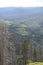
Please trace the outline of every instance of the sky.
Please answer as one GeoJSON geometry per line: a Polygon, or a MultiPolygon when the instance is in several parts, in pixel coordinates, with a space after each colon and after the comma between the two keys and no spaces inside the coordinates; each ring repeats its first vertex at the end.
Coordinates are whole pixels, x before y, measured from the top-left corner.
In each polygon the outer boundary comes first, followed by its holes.
{"type": "Polygon", "coordinates": [[[0,0],[0,7],[43,7],[43,0],[0,0]]]}

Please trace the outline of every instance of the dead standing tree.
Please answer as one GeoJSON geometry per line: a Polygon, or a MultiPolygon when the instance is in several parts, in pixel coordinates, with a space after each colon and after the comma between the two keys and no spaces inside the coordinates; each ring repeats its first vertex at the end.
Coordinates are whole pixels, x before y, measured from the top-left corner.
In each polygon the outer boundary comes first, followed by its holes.
{"type": "Polygon", "coordinates": [[[7,51],[6,44],[7,46],[6,41],[6,24],[2,23],[1,26],[1,40],[2,52],[2,65],[6,65],[6,56],[7,52],[6,54],[7,51]]]}

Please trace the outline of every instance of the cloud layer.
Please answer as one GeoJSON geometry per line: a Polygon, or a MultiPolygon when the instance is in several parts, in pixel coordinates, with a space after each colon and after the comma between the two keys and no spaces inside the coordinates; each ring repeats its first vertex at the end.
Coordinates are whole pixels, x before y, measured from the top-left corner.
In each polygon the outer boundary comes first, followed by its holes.
{"type": "Polygon", "coordinates": [[[43,0],[0,0],[0,7],[8,7],[12,6],[17,7],[36,7],[39,6],[37,7],[43,6],[43,0]]]}

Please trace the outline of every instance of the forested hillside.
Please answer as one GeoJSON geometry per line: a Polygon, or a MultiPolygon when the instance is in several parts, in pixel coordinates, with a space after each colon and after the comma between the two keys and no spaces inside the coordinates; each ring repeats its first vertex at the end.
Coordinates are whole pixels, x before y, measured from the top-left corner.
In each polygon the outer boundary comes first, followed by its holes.
{"type": "MultiPolygon", "coordinates": [[[[28,42],[29,48],[28,46],[29,50],[29,59],[33,60],[34,61],[33,55],[34,51],[35,48],[37,55],[37,61],[40,61],[40,57],[41,59],[43,56],[43,7],[39,7],[33,8],[35,7],[31,8],[33,7],[30,8],[26,7],[28,8],[25,7],[21,8],[23,7],[16,8],[18,7],[8,7],[6,8],[0,8],[0,23],[1,23],[5,22],[3,23],[7,24],[8,32],[7,36],[8,46],[11,45],[13,45],[13,49],[15,49],[16,54],[15,55],[20,55],[20,49],[23,41],[26,40],[27,44],[28,42]]],[[[12,51],[12,48],[11,49],[12,51]]],[[[19,56],[17,56],[17,57],[18,57],[19,56]]]]}

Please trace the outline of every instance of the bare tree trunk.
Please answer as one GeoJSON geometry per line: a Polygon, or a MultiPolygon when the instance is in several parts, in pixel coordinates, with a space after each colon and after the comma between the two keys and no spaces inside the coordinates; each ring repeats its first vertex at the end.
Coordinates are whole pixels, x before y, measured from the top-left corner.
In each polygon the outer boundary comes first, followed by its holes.
{"type": "Polygon", "coordinates": [[[7,44],[6,39],[6,25],[4,24],[2,24],[2,31],[1,36],[2,34],[2,40],[1,38],[2,42],[2,62],[3,64],[1,65],[6,65],[6,57],[7,51],[7,47],[5,46],[7,46],[6,42],[7,44]]]}

